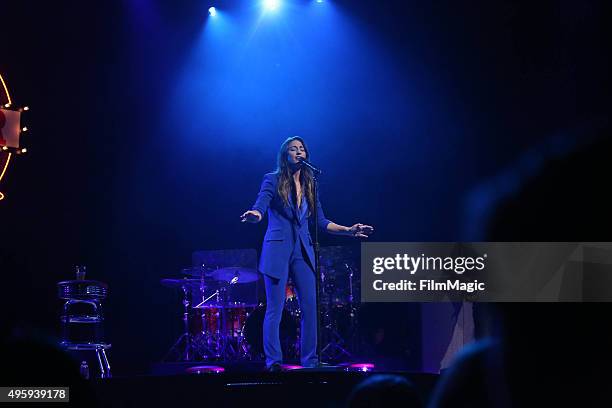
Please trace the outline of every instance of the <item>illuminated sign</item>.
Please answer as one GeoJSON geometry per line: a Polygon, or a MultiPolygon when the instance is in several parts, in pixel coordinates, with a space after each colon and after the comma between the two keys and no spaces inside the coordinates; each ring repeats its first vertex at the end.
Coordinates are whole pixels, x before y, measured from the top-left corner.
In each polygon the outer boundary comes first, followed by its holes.
{"type": "MultiPolygon", "coordinates": [[[[29,107],[17,108],[14,107],[5,81],[0,73],[0,82],[2,86],[0,92],[0,184],[5,176],[13,154],[21,154],[27,152],[26,148],[20,147],[20,137],[23,132],[27,131],[27,127],[21,127],[21,115],[23,111],[27,111],[29,107]]],[[[0,200],[4,199],[4,195],[0,190],[0,200]]]]}

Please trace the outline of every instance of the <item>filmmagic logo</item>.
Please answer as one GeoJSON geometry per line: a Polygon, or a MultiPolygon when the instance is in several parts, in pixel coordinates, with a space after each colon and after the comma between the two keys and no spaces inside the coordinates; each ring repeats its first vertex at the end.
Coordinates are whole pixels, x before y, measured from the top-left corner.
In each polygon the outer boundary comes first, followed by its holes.
{"type": "Polygon", "coordinates": [[[419,280],[418,285],[417,282],[406,280],[405,279],[397,282],[384,282],[381,280],[375,280],[373,283],[374,290],[379,291],[427,291],[431,292],[440,291],[446,292],[451,291],[458,291],[471,293],[485,290],[485,284],[476,280],[472,282],[462,282],[458,280],[447,280],[444,282],[437,282],[433,280],[419,280]]]}
{"type": "Polygon", "coordinates": [[[377,257],[373,258],[372,272],[377,275],[383,274],[386,271],[395,270],[406,271],[413,275],[419,270],[426,271],[452,271],[460,275],[467,271],[477,270],[480,271],[485,268],[485,261],[487,253],[480,257],[433,257],[422,254],[416,258],[407,254],[396,254],[395,257],[377,257]]]}

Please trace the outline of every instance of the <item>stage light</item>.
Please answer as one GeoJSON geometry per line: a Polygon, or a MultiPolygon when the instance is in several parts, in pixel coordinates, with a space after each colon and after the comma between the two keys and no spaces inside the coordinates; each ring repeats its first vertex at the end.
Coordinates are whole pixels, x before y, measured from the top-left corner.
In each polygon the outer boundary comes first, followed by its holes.
{"type": "Polygon", "coordinates": [[[214,7],[210,7],[208,10],[209,14],[211,17],[215,17],[217,14],[216,8],[214,7]]]}
{"type": "Polygon", "coordinates": [[[316,0],[316,3],[320,3],[319,4],[324,2],[324,0],[316,0]]]}
{"type": "Polygon", "coordinates": [[[345,371],[351,371],[368,372],[373,371],[375,367],[374,364],[370,363],[357,363],[353,364],[348,364],[345,369],[345,371]]]}
{"type": "Polygon", "coordinates": [[[298,365],[294,365],[282,364],[281,367],[283,371],[299,370],[305,367],[298,365]]]}
{"type": "Polygon", "coordinates": [[[264,0],[263,3],[264,9],[272,11],[278,9],[278,8],[280,5],[280,0],[264,0]]]}
{"type": "Polygon", "coordinates": [[[23,127],[22,130],[22,132],[24,132],[28,131],[28,128],[27,127],[23,127]]]}
{"type": "Polygon", "coordinates": [[[25,111],[28,111],[30,109],[28,108],[30,107],[27,106],[23,107],[24,112],[25,111]]]}

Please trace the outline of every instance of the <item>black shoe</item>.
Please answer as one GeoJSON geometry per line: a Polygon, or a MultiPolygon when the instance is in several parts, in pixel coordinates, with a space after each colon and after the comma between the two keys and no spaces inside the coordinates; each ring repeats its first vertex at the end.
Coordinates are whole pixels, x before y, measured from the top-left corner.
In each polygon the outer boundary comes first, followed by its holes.
{"type": "Polygon", "coordinates": [[[266,367],[266,371],[269,372],[281,372],[283,371],[282,367],[280,363],[275,363],[268,367],[266,367]]]}

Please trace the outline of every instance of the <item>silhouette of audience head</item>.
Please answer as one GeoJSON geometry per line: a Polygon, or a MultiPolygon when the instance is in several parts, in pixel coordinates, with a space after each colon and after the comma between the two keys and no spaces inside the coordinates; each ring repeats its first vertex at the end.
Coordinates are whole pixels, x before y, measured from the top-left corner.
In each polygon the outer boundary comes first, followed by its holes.
{"type": "Polygon", "coordinates": [[[374,375],[360,382],[353,390],[349,397],[347,407],[350,408],[389,408],[394,407],[415,408],[422,407],[422,401],[414,385],[405,378],[397,375],[374,375]]]}

